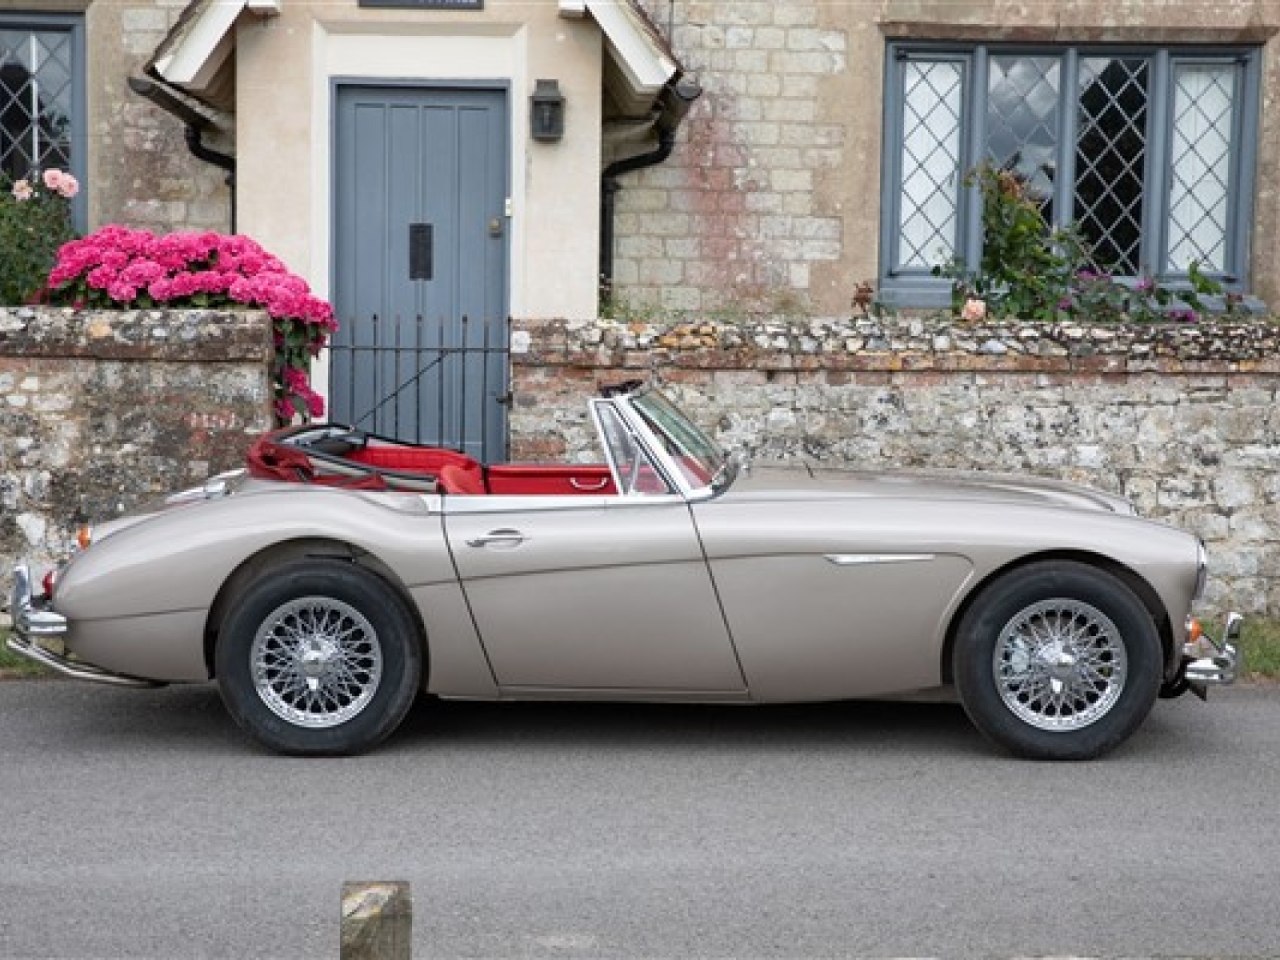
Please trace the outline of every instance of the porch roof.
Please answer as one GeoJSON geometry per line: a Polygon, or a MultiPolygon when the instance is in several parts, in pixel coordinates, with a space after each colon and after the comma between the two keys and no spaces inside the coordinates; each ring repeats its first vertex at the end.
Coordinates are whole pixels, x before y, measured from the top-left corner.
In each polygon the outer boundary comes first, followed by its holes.
{"type": "Polygon", "coordinates": [[[604,36],[607,53],[604,75],[605,88],[620,114],[627,116],[642,116],[652,110],[665,85],[681,73],[681,65],[661,32],[635,0],[559,0],[559,14],[566,18],[581,18],[589,15],[599,26],[604,36]]]}
{"type": "MultiPolygon", "coordinates": [[[[209,106],[234,113],[234,24],[245,10],[267,17],[279,14],[283,0],[192,0],[146,64],[146,72],[209,106]]],[[[665,85],[682,71],[666,39],[634,0],[558,0],[560,16],[572,19],[590,16],[602,30],[607,51],[603,86],[620,115],[641,117],[652,110],[665,85]]]]}

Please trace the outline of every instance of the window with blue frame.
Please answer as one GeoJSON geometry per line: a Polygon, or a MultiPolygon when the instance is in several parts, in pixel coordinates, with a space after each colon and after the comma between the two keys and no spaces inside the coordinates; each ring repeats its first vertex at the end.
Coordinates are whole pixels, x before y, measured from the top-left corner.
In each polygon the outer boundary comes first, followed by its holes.
{"type": "Polygon", "coordinates": [[[958,258],[977,265],[982,249],[980,197],[965,185],[965,173],[983,163],[1013,172],[1027,186],[1049,225],[1077,224],[1089,243],[1095,265],[1119,278],[1151,275],[1170,285],[1186,279],[1191,263],[1233,291],[1248,292],[1248,265],[1259,105],[1259,52],[1257,48],[1029,46],[890,43],[886,70],[885,183],[881,233],[881,300],[903,306],[939,306],[948,303],[950,282],[932,275],[932,268],[958,258]]]}
{"type": "MultiPolygon", "coordinates": [[[[15,180],[52,167],[72,172],[85,185],[85,138],[83,18],[77,15],[25,14],[0,11],[0,170],[15,180]]],[[[78,226],[83,230],[85,202],[83,189],[72,204],[78,226]]]]}

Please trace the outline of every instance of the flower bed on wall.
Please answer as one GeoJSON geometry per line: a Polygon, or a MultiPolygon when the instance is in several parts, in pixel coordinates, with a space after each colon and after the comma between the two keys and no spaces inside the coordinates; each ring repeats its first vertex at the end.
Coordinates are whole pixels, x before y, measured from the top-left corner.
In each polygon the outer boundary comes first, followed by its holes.
{"type": "Polygon", "coordinates": [[[310,361],[323,347],[336,325],[330,304],[312,295],[306,282],[247,236],[206,233],[175,233],[162,235],[112,224],[60,247],[43,299],[82,308],[218,308],[235,305],[261,308],[272,318],[274,354],[274,408],[278,421],[323,415],[324,403],[308,382],[310,361]]]}

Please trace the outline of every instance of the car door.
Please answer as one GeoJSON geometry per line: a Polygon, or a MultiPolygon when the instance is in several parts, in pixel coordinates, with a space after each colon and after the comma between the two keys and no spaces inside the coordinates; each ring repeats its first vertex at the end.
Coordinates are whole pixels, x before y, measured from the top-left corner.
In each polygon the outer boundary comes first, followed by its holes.
{"type": "Polygon", "coordinates": [[[618,696],[658,694],[698,696],[745,695],[745,685],[686,501],[676,493],[635,493],[612,496],[444,496],[445,529],[467,601],[498,684],[506,693],[531,695],[583,690],[610,691],[618,696]]]}

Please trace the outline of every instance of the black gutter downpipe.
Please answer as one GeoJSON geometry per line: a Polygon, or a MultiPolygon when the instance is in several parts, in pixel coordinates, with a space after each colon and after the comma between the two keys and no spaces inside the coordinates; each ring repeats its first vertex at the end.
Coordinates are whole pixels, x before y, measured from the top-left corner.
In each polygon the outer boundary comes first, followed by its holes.
{"type": "Polygon", "coordinates": [[[202,141],[202,128],[189,124],[184,127],[184,136],[189,152],[199,160],[212,164],[227,172],[225,182],[229,190],[229,225],[231,234],[237,233],[236,214],[236,159],[231,155],[208,148],[202,141]]]}
{"type": "Polygon", "coordinates": [[[677,127],[694,102],[703,93],[700,85],[690,79],[680,78],[669,82],[660,95],[661,109],[656,124],[659,144],[655,150],[613,162],[602,171],[601,192],[599,275],[600,285],[603,290],[611,291],[614,271],[614,254],[616,195],[622,188],[617,178],[621,175],[664,162],[673,153],[677,127]]]}
{"type": "Polygon", "coordinates": [[[184,138],[189,152],[198,159],[216,166],[227,172],[225,182],[229,190],[229,221],[231,234],[236,234],[236,160],[234,156],[208,148],[202,141],[203,132],[210,126],[209,118],[195,110],[173,93],[166,83],[158,78],[130,77],[127,82],[131,90],[177,118],[184,124],[184,138]]]}
{"type": "Polygon", "coordinates": [[[661,163],[669,157],[674,147],[675,139],[675,129],[660,131],[657,150],[611,163],[602,173],[601,192],[601,228],[599,266],[600,282],[603,289],[611,291],[614,269],[614,254],[616,194],[623,189],[617,178],[623,174],[661,163]]]}

